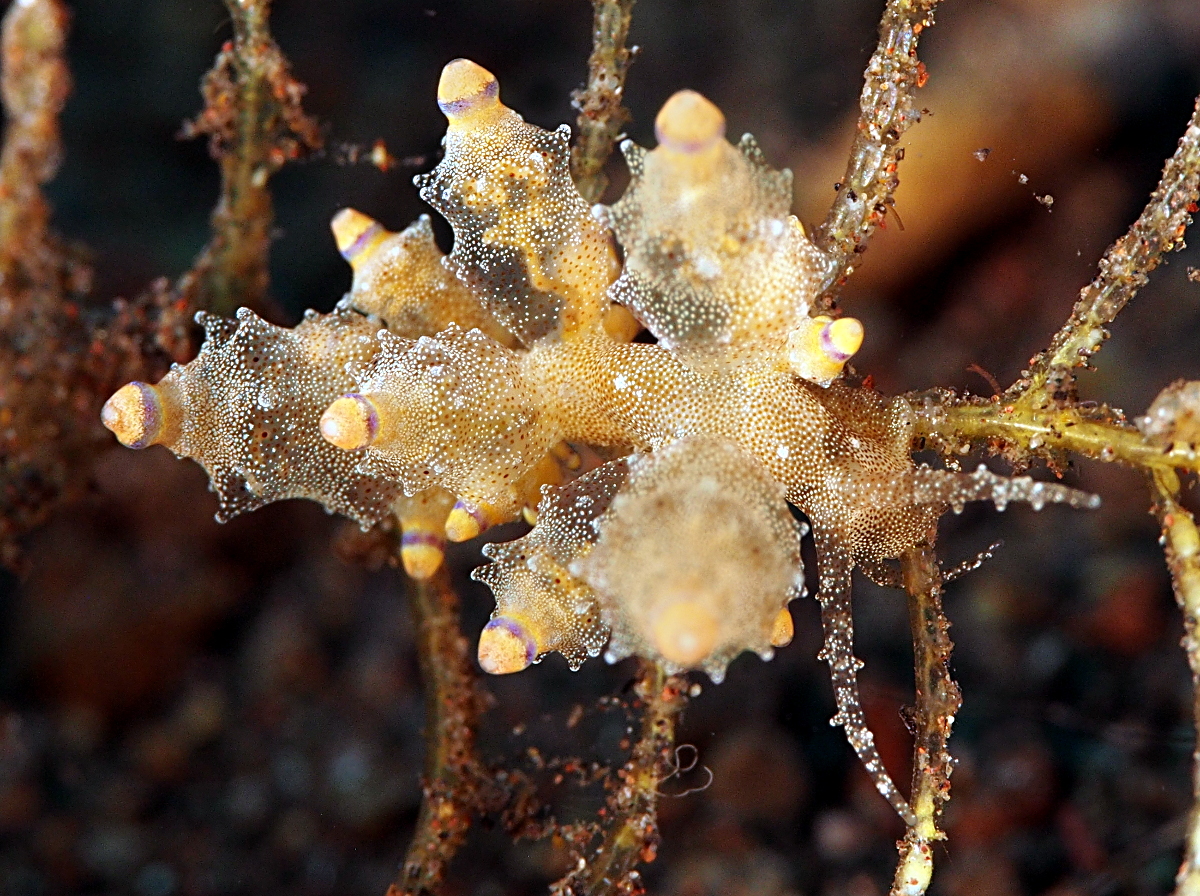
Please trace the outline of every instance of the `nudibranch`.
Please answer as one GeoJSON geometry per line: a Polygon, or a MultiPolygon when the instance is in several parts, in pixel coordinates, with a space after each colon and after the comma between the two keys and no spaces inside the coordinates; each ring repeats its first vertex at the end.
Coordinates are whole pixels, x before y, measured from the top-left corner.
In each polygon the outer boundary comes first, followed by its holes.
{"type": "Polygon", "coordinates": [[[791,172],[771,170],[751,137],[730,144],[720,109],[688,90],[669,98],[655,121],[656,148],[622,144],[632,177],[624,195],[610,207],[588,207],[570,179],[568,127],[543,131],[503,104],[494,75],[461,58],[444,68],[436,99],[448,122],[443,161],[416,181],[422,197],[450,223],[453,251],[443,257],[425,218],[396,234],[356,210],[343,210],[331,222],[337,247],[354,271],[351,289],[332,315],[311,315],[293,331],[272,326],[243,311],[235,324],[205,317],[208,340],[197,359],[154,385],[130,383],[106,404],[103,421],[131,448],[161,443],[206,465],[226,516],[282,497],[310,497],[367,525],[392,512],[403,528],[402,560],[411,575],[428,577],[442,561],[444,540],[470,540],[492,524],[524,518],[533,526],[523,538],[484,547],[490,562],[474,572],[495,594],[496,610],[479,638],[479,664],[491,674],[516,673],[554,652],[576,668],[590,657],[646,656],[673,672],[702,670],[719,682],[733,658],[748,650],[766,658],[793,637],[789,602],[805,590],[796,509],[808,517],[815,544],[825,659],[830,666],[839,723],[883,795],[908,820],[912,811],[884,769],[860,708],[850,595],[853,567],[875,568],[921,542],[946,510],[976,500],[1094,507],[1097,499],[1057,484],[916,466],[911,457],[913,409],[842,376],[865,336],[858,320],[812,314],[829,263],[791,213],[791,172]],[[608,461],[581,471],[572,444],[608,461]],[[635,319],[653,338],[634,342],[635,319]]]}

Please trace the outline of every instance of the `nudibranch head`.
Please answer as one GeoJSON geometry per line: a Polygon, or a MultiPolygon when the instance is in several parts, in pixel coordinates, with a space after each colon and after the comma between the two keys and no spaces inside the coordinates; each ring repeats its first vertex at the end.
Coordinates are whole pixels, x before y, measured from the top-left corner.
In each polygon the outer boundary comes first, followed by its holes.
{"type": "Polygon", "coordinates": [[[478,648],[478,660],[482,669],[489,674],[509,674],[522,671],[533,663],[538,654],[537,642],[517,619],[505,616],[496,616],[489,621],[481,633],[478,648]]]}
{"type": "Polygon", "coordinates": [[[380,246],[392,234],[376,221],[352,208],[344,208],[332,218],[330,225],[339,253],[357,270],[380,246]]]}
{"type": "Polygon", "coordinates": [[[380,426],[378,411],[373,401],[367,396],[356,393],[350,393],[333,401],[322,415],[319,422],[320,432],[325,439],[336,447],[349,451],[365,448],[373,442],[380,426]]]}
{"type": "Polygon", "coordinates": [[[718,107],[702,95],[692,90],[683,90],[674,94],[664,105],[655,119],[655,135],[659,144],[675,152],[689,154],[700,154],[712,149],[725,139],[725,117],[718,107]]]}
{"type": "Polygon", "coordinates": [[[141,449],[160,442],[165,428],[166,412],[160,390],[153,385],[137,381],[124,385],[108,399],[101,412],[101,420],[104,426],[112,432],[123,445],[136,449],[141,449]]]}
{"type": "Polygon", "coordinates": [[[499,86],[496,77],[490,72],[468,59],[458,58],[444,66],[438,85],[437,100],[439,107],[452,126],[456,123],[472,119],[479,115],[497,111],[503,108],[499,100],[499,86]]]}

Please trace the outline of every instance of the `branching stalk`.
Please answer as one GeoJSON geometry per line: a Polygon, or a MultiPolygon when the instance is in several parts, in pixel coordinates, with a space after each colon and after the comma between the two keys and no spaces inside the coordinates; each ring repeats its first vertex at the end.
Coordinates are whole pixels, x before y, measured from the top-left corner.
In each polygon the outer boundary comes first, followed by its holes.
{"type": "MultiPolygon", "coordinates": [[[[1164,550],[1177,602],[1183,614],[1184,632],[1183,642],[1193,679],[1193,710],[1199,739],[1200,735],[1200,533],[1192,514],[1179,504],[1180,484],[1177,476],[1171,470],[1156,470],[1151,478],[1156,500],[1154,510],[1161,526],[1164,550]]],[[[1200,896],[1200,739],[1193,754],[1193,805],[1188,817],[1183,860],[1176,879],[1176,896],[1200,896]]]]}
{"type": "Polygon", "coordinates": [[[58,119],[72,85],[65,57],[68,13],[58,0],[14,3],[5,15],[2,42],[3,76],[0,82],[6,121],[3,152],[0,156],[0,273],[8,290],[15,285],[56,288],[61,261],[56,246],[48,233],[50,209],[40,189],[57,172],[62,152],[58,119]]]}
{"type": "Polygon", "coordinates": [[[631,116],[623,103],[624,82],[636,49],[628,49],[626,45],[634,0],[593,0],[594,12],[593,35],[593,49],[589,59],[589,72],[587,86],[573,93],[573,104],[579,111],[577,122],[578,132],[571,154],[571,172],[581,195],[591,204],[599,201],[608,182],[603,170],[612,151],[615,140],[631,116]]]}
{"type": "Polygon", "coordinates": [[[816,244],[829,256],[829,266],[818,305],[827,310],[833,302],[833,293],[855,269],[857,256],[865,251],[868,240],[885,219],[899,183],[897,166],[904,154],[898,144],[903,133],[921,117],[914,101],[914,91],[926,82],[925,68],[916,56],[920,34],[933,23],[933,12],[940,0],[889,0],[879,26],[880,41],[865,70],[865,80],[860,102],[860,116],[845,175],[838,186],[838,193],[825,219],[814,235],[816,244]]]}
{"type": "Polygon", "coordinates": [[[459,624],[459,601],[444,565],[431,579],[412,583],[412,603],[417,634],[418,657],[425,691],[426,713],[426,754],[422,806],[415,831],[399,876],[389,889],[388,896],[438,893],[450,862],[465,839],[486,775],[479,763],[476,747],[477,719],[482,707],[467,643],[459,624]]]}
{"type": "Polygon", "coordinates": [[[1167,160],[1161,177],[1145,208],[1126,234],[1110,246],[1100,261],[1098,275],[1082,292],[1069,319],[1055,336],[1048,349],[1034,359],[1028,377],[1015,383],[1008,392],[1010,399],[1019,397],[1037,407],[1051,402],[1056,385],[1072,369],[1086,364],[1109,336],[1107,327],[1148,280],[1148,275],[1158,266],[1164,254],[1183,246],[1183,235],[1195,211],[1200,185],[1200,102],[1198,98],[1193,114],[1173,156],[1167,160]]]}
{"type": "Polygon", "coordinates": [[[617,774],[616,788],[609,798],[607,809],[608,819],[601,844],[593,857],[551,888],[556,896],[614,896],[637,891],[638,876],[637,865],[655,859],[659,841],[656,811],[660,785],[678,771],[675,756],[675,727],[686,700],[686,681],[680,677],[668,677],[657,663],[643,659],[636,692],[643,705],[640,734],[628,760],[617,774]]]}
{"type": "Polygon", "coordinates": [[[961,702],[961,692],[949,673],[949,661],[953,645],[948,635],[949,625],[942,608],[942,575],[932,544],[932,535],[927,542],[905,553],[901,558],[902,575],[909,602],[909,612],[913,641],[916,678],[916,704],[914,716],[914,759],[910,804],[917,819],[899,845],[900,857],[891,892],[892,896],[918,896],[926,891],[933,873],[933,843],[945,838],[938,826],[943,806],[949,798],[953,761],[947,750],[947,742],[961,702]]]}
{"type": "Polygon", "coordinates": [[[291,76],[288,62],[269,33],[269,0],[224,0],[233,24],[234,39],[225,45],[203,83],[206,110],[182,129],[185,137],[208,135],[211,155],[221,164],[221,196],[211,218],[212,238],[190,272],[183,277],[177,289],[194,307],[228,315],[239,305],[261,306],[269,285],[268,261],[274,218],[268,179],[288,161],[321,146],[322,138],[318,123],[303,112],[300,102],[306,88],[291,76]]]}

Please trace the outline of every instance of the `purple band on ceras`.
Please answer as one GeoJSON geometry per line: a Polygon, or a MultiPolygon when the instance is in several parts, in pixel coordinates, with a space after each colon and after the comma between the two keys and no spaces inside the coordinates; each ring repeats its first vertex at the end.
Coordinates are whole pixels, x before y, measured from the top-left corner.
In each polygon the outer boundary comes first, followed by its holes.
{"type": "Polygon", "coordinates": [[[483,89],[479,93],[449,101],[438,100],[439,109],[448,117],[458,116],[485,99],[494,99],[498,97],[499,85],[497,80],[493,79],[486,83],[483,89]]]}
{"type": "Polygon", "coordinates": [[[136,387],[141,395],[142,421],[142,437],[134,442],[128,443],[127,447],[134,449],[143,449],[154,443],[161,430],[163,421],[161,404],[159,396],[155,388],[149,384],[139,381],[133,381],[129,385],[136,387]]]}
{"type": "Polygon", "coordinates": [[[379,429],[379,421],[378,412],[373,402],[360,393],[347,393],[341,397],[354,399],[360,407],[366,409],[366,419],[367,441],[368,445],[374,441],[379,429]]]}
{"type": "Polygon", "coordinates": [[[484,631],[502,629],[513,635],[524,644],[527,664],[532,664],[537,657],[537,646],[535,641],[520,623],[506,616],[498,616],[491,619],[484,627],[484,631]]]}
{"type": "Polygon", "coordinates": [[[456,501],[453,510],[463,510],[469,515],[479,524],[481,533],[491,527],[491,519],[480,509],[460,499],[456,501]]]}
{"type": "Polygon", "coordinates": [[[421,531],[406,531],[402,534],[401,541],[401,547],[405,547],[423,545],[431,546],[441,550],[445,544],[445,538],[433,532],[421,531]]]}
{"type": "Polygon", "coordinates": [[[834,345],[831,336],[831,329],[836,321],[830,321],[821,328],[819,339],[821,348],[824,354],[832,361],[839,363],[845,363],[854,353],[844,353],[834,345]]]}
{"type": "Polygon", "coordinates": [[[351,263],[362,252],[364,248],[382,232],[383,228],[378,222],[372,221],[355,239],[351,244],[344,249],[340,253],[346,261],[351,263]]]}

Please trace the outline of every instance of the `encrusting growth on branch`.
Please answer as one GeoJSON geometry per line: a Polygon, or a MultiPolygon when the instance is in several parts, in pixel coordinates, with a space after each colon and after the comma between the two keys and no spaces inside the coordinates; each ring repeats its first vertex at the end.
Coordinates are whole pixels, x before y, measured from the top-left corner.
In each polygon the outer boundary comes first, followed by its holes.
{"type": "Polygon", "coordinates": [[[233,26],[234,39],[226,43],[202,86],[206,109],[183,127],[183,137],[208,136],[211,156],[219,162],[221,173],[221,194],[212,215],[212,238],[194,265],[175,287],[191,308],[228,314],[240,305],[261,308],[269,284],[268,259],[275,218],[268,181],[285,163],[322,146],[320,126],[300,108],[305,87],[291,76],[290,67],[268,30],[270,0],[226,0],[225,4],[233,26]]]}
{"type": "Polygon", "coordinates": [[[685,679],[667,675],[657,663],[644,660],[639,663],[639,675],[635,691],[642,705],[640,732],[627,762],[617,773],[608,798],[608,818],[593,856],[583,861],[576,870],[551,886],[552,896],[619,896],[643,891],[637,865],[655,860],[659,842],[657,807],[660,785],[677,772],[675,730],[687,700],[685,679]]]}
{"type": "Polygon", "coordinates": [[[439,893],[448,866],[465,839],[470,823],[479,807],[480,789],[488,786],[488,773],[482,768],[476,749],[477,720],[484,703],[470,663],[468,644],[459,627],[459,601],[445,568],[425,580],[411,583],[412,606],[417,637],[417,649],[425,695],[426,752],[422,802],[416,829],[395,883],[388,889],[389,896],[421,896],[439,893]]]}
{"type": "Polygon", "coordinates": [[[942,608],[942,576],[933,547],[931,530],[928,543],[921,543],[900,557],[904,589],[908,596],[916,675],[916,703],[913,715],[914,759],[910,803],[915,818],[899,845],[900,857],[890,896],[919,896],[924,893],[931,879],[933,867],[933,844],[945,837],[938,825],[944,807],[950,796],[950,778],[954,763],[947,750],[947,742],[961,702],[961,692],[948,671],[952,645],[949,636],[949,623],[942,608]]]}
{"type": "Polygon", "coordinates": [[[922,31],[933,24],[933,13],[940,0],[889,0],[879,27],[880,40],[867,66],[860,102],[861,112],[845,175],[836,187],[837,194],[823,224],[815,232],[815,243],[830,259],[817,307],[825,311],[832,306],[836,291],[857,265],[857,256],[865,251],[868,240],[885,219],[899,184],[897,167],[904,154],[898,142],[906,130],[921,117],[913,97],[916,89],[924,85],[927,76],[923,64],[917,59],[917,48],[922,31]]]}
{"type": "Polygon", "coordinates": [[[1033,360],[1028,376],[1016,382],[1005,395],[1009,401],[1019,399],[1024,403],[1036,407],[1052,404],[1055,391],[1064,388],[1055,379],[1070,376],[1073,369],[1085,365],[1108,337],[1107,327],[1147,281],[1149,276],[1167,253],[1182,247],[1184,233],[1197,209],[1197,200],[1200,196],[1200,101],[1198,97],[1192,116],[1173,156],[1167,160],[1162,175],[1145,208],[1126,234],[1109,247],[1100,261],[1098,275],[1081,293],[1069,319],[1054,337],[1048,349],[1033,360]]]}
{"type": "Polygon", "coordinates": [[[630,117],[623,101],[625,80],[636,50],[626,46],[634,0],[592,0],[594,8],[593,49],[588,62],[588,80],[586,86],[572,94],[573,105],[580,112],[577,121],[578,134],[571,152],[571,172],[580,193],[587,202],[594,203],[601,199],[608,181],[603,170],[622,129],[630,117]]]}

